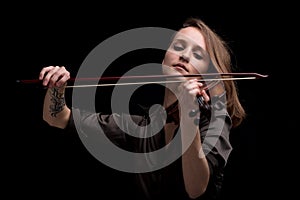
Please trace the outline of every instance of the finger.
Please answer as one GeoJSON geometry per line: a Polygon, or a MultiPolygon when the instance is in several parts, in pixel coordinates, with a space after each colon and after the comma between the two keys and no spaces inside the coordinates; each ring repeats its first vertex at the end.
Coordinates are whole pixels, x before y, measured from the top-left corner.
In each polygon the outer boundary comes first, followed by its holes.
{"type": "Polygon", "coordinates": [[[53,74],[51,78],[51,85],[55,86],[56,87],[61,87],[61,86],[66,84],[67,81],[70,77],[70,73],[66,70],[64,66],[60,67],[59,66],[58,70],[56,70],[53,74]]]}
{"type": "Polygon", "coordinates": [[[196,88],[200,88],[204,85],[201,83],[197,81],[199,80],[195,79],[190,79],[192,80],[189,80],[184,83],[184,87],[188,89],[189,90],[196,88]]]}
{"type": "Polygon", "coordinates": [[[55,76],[53,75],[61,68],[58,66],[52,66],[52,69],[46,73],[43,80],[43,84],[44,86],[53,87],[54,85],[57,80],[55,76]]]}
{"type": "Polygon", "coordinates": [[[56,67],[54,66],[47,66],[49,67],[45,67],[41,70],[39,78],[41,79],[39,80],[43,80],[42,84],[45,86],[47,86],[49,83],[50,78],[52,73],[53,73],[53,69],[54,71],[56,67]]]}
{"type": "Polygon", "coordinates": [[[196,83],[197,81],[197,79],[189,79],[191,80],[187,80],[184,84],[186,86],[190,84],[196,83]]]}
{"type": "Polygon", "coordinates": [[[62,68],[54,75],[57,76],[57,80],[55,84],[56,87],[60,87],[66,84],[66,83],[70,78],[70,74],[64,67],[62,68]]]}
{"type": "Polygon", "coordinates": [[[44,67],[41,71],[39,75],[39,80],[42,80],[44,78],[45,74],[47,74],[50,70],[54,68],[54,66],[47,66],[49,67],[44,67]]]}
{"type": "Polygon", "coordinates": [[[194,97],[196,97],[200,95],[201,94],[201,90],[198,88],[194,88],[190,90],[189,93],[191,95],[194,97]]]}
{"type": "Polygon", "coordinates": [[[209,96],[206,92],[205,90],[201,90],[200,93],[201,97],[202,95],[203,97],[206,102],[209,102],[210,101],[210,97],[209,96]]]}

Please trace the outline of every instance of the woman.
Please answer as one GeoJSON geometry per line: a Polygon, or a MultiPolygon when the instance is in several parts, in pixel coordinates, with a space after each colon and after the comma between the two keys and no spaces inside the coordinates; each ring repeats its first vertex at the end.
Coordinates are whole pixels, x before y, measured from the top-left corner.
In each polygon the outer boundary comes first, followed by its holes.
{"type": "MultiPolygon", "coordinates": [[[[167,118],[162,114],[157,114],[149,120],[149,116],[135,116],[134,121],[138,124],[144,126],[148,124],[164,124],[162,129],[156,134],[149,137],[136,137],[125,133],[134,130],[130,128],[129,117],[122,115],[109,115],[102,113],[90,113],[81,111],[76,108],[71,109],[66,106],[64,96],[66,84],[70,77],[70,73],[64,67],[52,66],[46,67],[41,70],[39,79],[43,81],[43,85],[49,88],[45,97],[43,118],[49,125],[68,130],[75,130],[74,119],[78,120],[80,125],[93,127],[93,123],[99,123],[106,136],[116,145],[131,152],[144,153],[152,152],[163,148],[168,144],[172,144],[175,137],[180,135],[180,143],[176,142],[177,149],[170,146],[166,149],[167,155],[171,155],[173,151],[181,150],[180,157],[160,168],[152,171],[141,173],[133,173],[136,187],[136,195],[138,199],[160,199],[164,198],[189,199],[217,199],[222,185],[224,169],[232,148],[229,139],[229,134],[232,127],[237,127],[242,121],[245,116],[244,110],[239,101],[235,85],[233,81],[216,82],[211,89],[207,88],[210,83],[200,82],[196,79],[188,77],[189,74],[203,74],[211,72],[226,73],[231,71],[231,63],[229,51],[225,43],[200,19],[190,18],[185,22],[183,27],[175,34],[162,62],[164,75],[179,75],[178,82],[166,82],[163,106],[167,113],[167,118]]],[[[139,136],[149,133],[140,131],[139,136]]],[[[162,111],[153,111],[158,113],[162,111]]]]}

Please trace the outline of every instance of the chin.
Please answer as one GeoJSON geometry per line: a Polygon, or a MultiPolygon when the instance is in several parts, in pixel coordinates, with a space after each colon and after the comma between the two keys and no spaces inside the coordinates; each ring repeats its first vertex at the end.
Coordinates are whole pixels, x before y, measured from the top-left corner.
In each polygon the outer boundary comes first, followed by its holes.
{"type": "Polygon", "coordinates": [[[165,75],[183,75],[183,73],[171,67],[165,66],[164,66],[162,70],[162,73],[165,75]]]}

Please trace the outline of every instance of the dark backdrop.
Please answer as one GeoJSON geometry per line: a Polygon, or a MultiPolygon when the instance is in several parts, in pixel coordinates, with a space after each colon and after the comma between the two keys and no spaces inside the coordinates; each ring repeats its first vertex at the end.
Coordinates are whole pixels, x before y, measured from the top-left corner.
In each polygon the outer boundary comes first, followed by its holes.
{"type": "MultiPolygon", "coordinates": [[[[175,10],[167,13],[163,10],[139,11],[119,14],[115,11],[103,14],[105,8],[95,9],[91,12],[81,9],[74,11],[69,8],[59,9],[55,5],[53,9],[43,9],[18,16],[11,25],[14,29],[14,42],[11,61],[16,79],[36,79],[42,67],[50,65],[64,65],[75,75],[83,60],[91,50],[105,39],[117,33],[133,28],[148,26],[163,27],[177,29],[187,16],[199,16],[213,29],[228,42],[235,56],[234,61],[237,66],[236,72],[255,72],[263,74],[269,74],[271,78],[264,80],[244,80],[238,82],[240,97],[248,115],[244,123],[231,134],[231,141],[234,148],[229,160],[226,171],[223,195],[223,199],[246,198],[256,197],[258,193],[257,185],[260,179],[258,175],[259,170],[267,171],[269,163],[258,162],[260,156],[266,159],[268,154],[263,147],[268,140],[261,140],[272,134],[269,100],[271,93],[271,82],[274,76],[269,58],[266,53],[269,49],[270,17],[257,7],[255,11],[249,11],[244,7],[227,11],[218,12],[208,9],[203,13],[201,9],[199,11],[175,10]]],[[[115,196],[128,189],[123,181],[116,182],[119,173],[101,164],[88,153],[77,136],[63,134],[60,130],[47,126],[42,119],[42,106],[45,90],[34,86],[16,84],[15,110],[13,124],[14,131],[13,138],[13,154],[10,158],[13,163],[10,184],[25,196],[36,196],[51,195],[55,197],[61,195],[69,196],[84,195],[105,195],[111,187],[117,190],[110,195],[115,196]],[[101,170],[108,170],[105,176],[101,170]]],[[[158,61],[160,57],[154,54],[153,61],[158,61]]]]}

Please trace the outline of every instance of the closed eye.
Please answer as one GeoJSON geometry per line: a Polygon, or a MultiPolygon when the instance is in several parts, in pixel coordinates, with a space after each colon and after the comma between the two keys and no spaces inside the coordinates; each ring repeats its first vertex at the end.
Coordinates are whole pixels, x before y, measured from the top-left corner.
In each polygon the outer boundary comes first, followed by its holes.
{"type": "Polygon", "coordinates": [[[184,47],[180,45],[174,45],[173,48],[175,51],[180,51],[184,50],[184,47]]]}
{"type": "Polygon", "coordinates": [[[201,55],[197,53],[193,53],[194,57],[199,60],[202,60],[203,59],[202,55],[201,55]]]}

